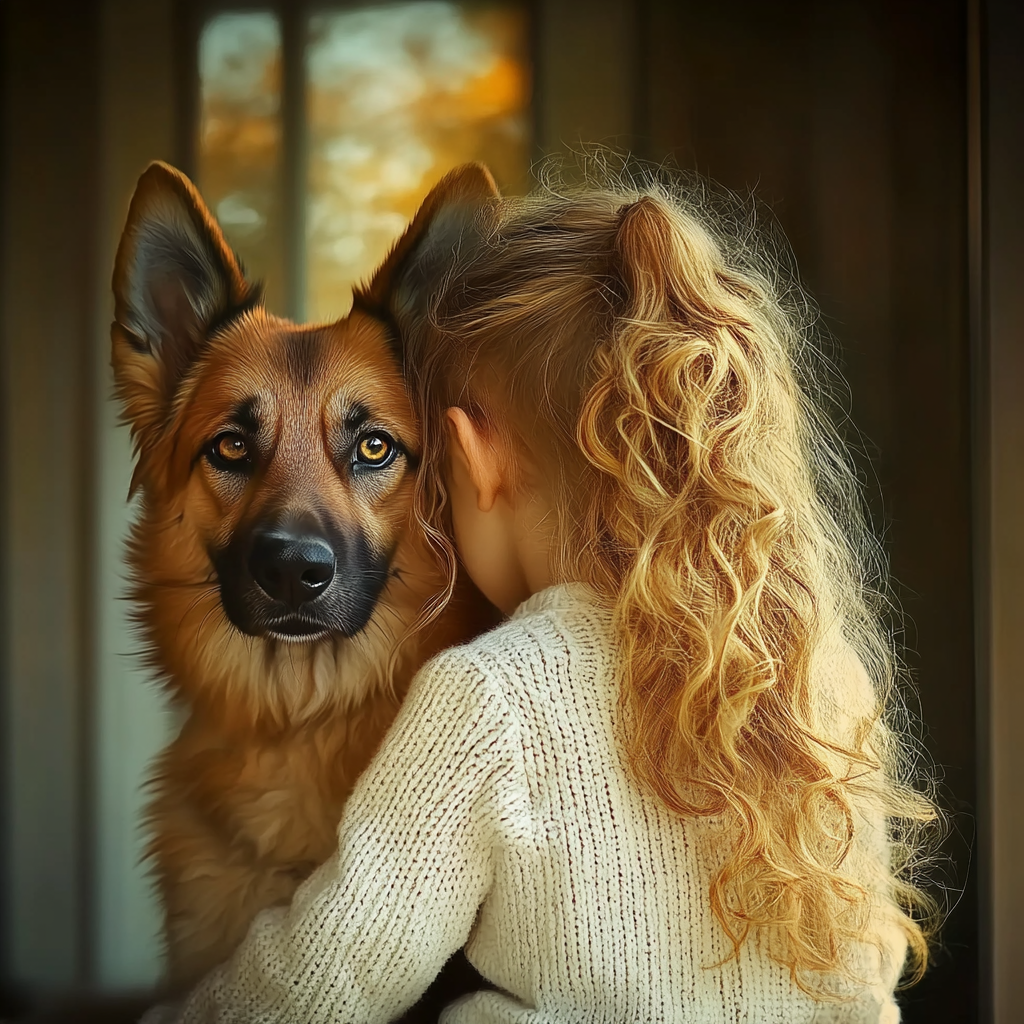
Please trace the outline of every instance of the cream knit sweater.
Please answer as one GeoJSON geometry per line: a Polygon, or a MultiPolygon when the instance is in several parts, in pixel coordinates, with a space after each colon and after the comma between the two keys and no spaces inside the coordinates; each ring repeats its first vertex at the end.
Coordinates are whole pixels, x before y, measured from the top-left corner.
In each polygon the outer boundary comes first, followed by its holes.
{"type": "Polygon", "coordinates": [[[677,819],[632,782],[616,738],[616,678],[609,615],[580,584],[547,589],[526,601],[506,624],[466,646],[443,652],[420,672],[386,741],[356,788],[340,823],[338,852],[299,889],[291,905],[261,913],[232,960],[211,974],[180,1006],[152,1010],[143,1024],[219,1022],[226,1024],[367,1024],[392,1020],[417,999],[451,953],[464,945],[469,960],[500,989],[467,996],[445,1011],[445,1024],[615,1024],[661,1022],[780,1024],[899,1021],[891,990],[905,951],[895,938],[889,969],[875,969],[876,984],[840,1004],[815,1002],[794,986],[787,972],[748,941],[737,958],[709,908],[708,883],[727,845],[712,821],[677,819]]]}

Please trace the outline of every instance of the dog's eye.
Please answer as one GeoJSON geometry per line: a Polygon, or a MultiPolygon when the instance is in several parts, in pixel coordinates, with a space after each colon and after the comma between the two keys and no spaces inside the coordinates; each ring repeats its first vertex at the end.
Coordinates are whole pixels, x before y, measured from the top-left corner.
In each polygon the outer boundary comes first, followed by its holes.
{"type": "Polygon", "coordinates": [[[237,433],[228,432],[220,435],[214,439],[209,450],[208,455],[210,462],[217,468],[229,470],[239,470],[247,468],[251,462],[249,447],[245,439],[237,433]]]}
{"type": "Polygon", "coordinates": [[[397,443],[386,433],[378,431],[364,435],[359,440],[356,447],[356,460],[363,465],[380,468],[389,464],[394,458],[397,452],[397,443]]]}

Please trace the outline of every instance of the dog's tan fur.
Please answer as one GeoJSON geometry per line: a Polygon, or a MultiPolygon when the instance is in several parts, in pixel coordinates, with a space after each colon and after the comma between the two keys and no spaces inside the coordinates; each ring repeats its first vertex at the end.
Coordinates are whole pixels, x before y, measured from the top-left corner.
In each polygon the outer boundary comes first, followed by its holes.
{"type": "Polygon", "coordinates": [[[342,804],[390,724],[414,670],[431,654],[486,627],[491,620],[485,601],[462,585],[443,615],[425,630],[409,632],[427,602],[445,583],[410,512],[419,433],[387,323],[391,296],[402,267],[441,211],[492,193],[494,187],[483,168],[461,168],[435,189],[405,236],[357,300],[351,315],[329,326],[297,326],[266,313],[194,187],[167,165],[152,165],[139,180],[113,274],[116,310],[112,333],[116,386],[139,453],[133,487],[141,492],[140,514],[131,534],[130,556],[138,615],[154,668],[187,714],[183,729],[157,761],[149,817],[150,851],[165,912],[170,985],[185,986],[229,955],[260,908],[288,901],[298,883],[333,852],[342,804]],[[390,552],[389,575],[366,627],[352,637],[334,635],[308,643],[240,633],[226,616],[212,553],[271,509],[320,509],[365,536],[372,549],[390,552]],[[410,457],[359,486],[340,467],[326,440],[332,425],[359,405],[403,444],[410,457]],[[230,423],[239,404],[256,401],[269,453],[248,481],[224,480],[203,457],[204,446],[230,423]]]}

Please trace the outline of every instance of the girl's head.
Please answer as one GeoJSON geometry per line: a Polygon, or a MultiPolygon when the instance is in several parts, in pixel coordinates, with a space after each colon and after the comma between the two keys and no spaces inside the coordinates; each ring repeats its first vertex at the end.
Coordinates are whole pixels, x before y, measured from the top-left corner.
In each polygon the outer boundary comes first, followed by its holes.
{"type": "Polygon", "coordinates": [[[738,948],[752,928],[766,931],[773,952],[810,988],[830,973],[851,971],[853,945],[900,926],[921,966],[927,952],[921,929],[907,912],[924,903],[904,874],[918,824],[934,818],[931,805],[904,782],[905,753],[883,722],[895,669],[870,580],[880,580],[852,471],[832,429],[811,400],[803,360],[808,333],[797,288],[784,289],[780,269],[735,219],[730,226],[710,213],[704,189],[604,184],[493,203],[458,243],[454,262],[418,326],[407,332],[407,360],[423,414],[425,463],[419,485],[420,515],[454,573],[444,480],[452,474],[449,409],[458,408],[500,456],[507,501],[533,507],[550,555],[549,578],[587,582],[611,604],[622,657],[621,697],[626,744],[636,777],[681,815],[717,816],[731,829],[732,848],[711,888],[712,907],[738,948]],[[885,820],[902,835],[890,864],[884,841],[885,820]]]}

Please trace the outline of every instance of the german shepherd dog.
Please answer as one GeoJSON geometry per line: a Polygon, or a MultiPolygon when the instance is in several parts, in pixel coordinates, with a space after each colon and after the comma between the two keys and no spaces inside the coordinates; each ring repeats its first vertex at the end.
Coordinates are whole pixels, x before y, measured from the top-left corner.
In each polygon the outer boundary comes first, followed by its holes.
{"type": "Polygon", "coordinates": [[[116,389],[138,453],[132,487],[142,498],[128,547],[137,613],[151,665],[186,712],[183,728],[155,763],[149,849],[165,914],[169,986],[180,991],[231,954],[259,910],[289,901],[297,885],[333,853],[342,805],[391,722],[413,673],[432,653],[481,631],[495,620],[485,600],[461,582],[444,612],[423,629],[425,610],[446,584],[411,510],[421,435],[403,378],[396,322],[428,260],[444,252],[444,236],[475,203],[496,193],[490,175],[477,164],[457,169],[438,185],[368,285],[356,291],[352,314],[329,325],[297,325],[268,313],[197,191],[182,173],[156,162],[141,175],[115,262],[112,343],[116,389]]]}

